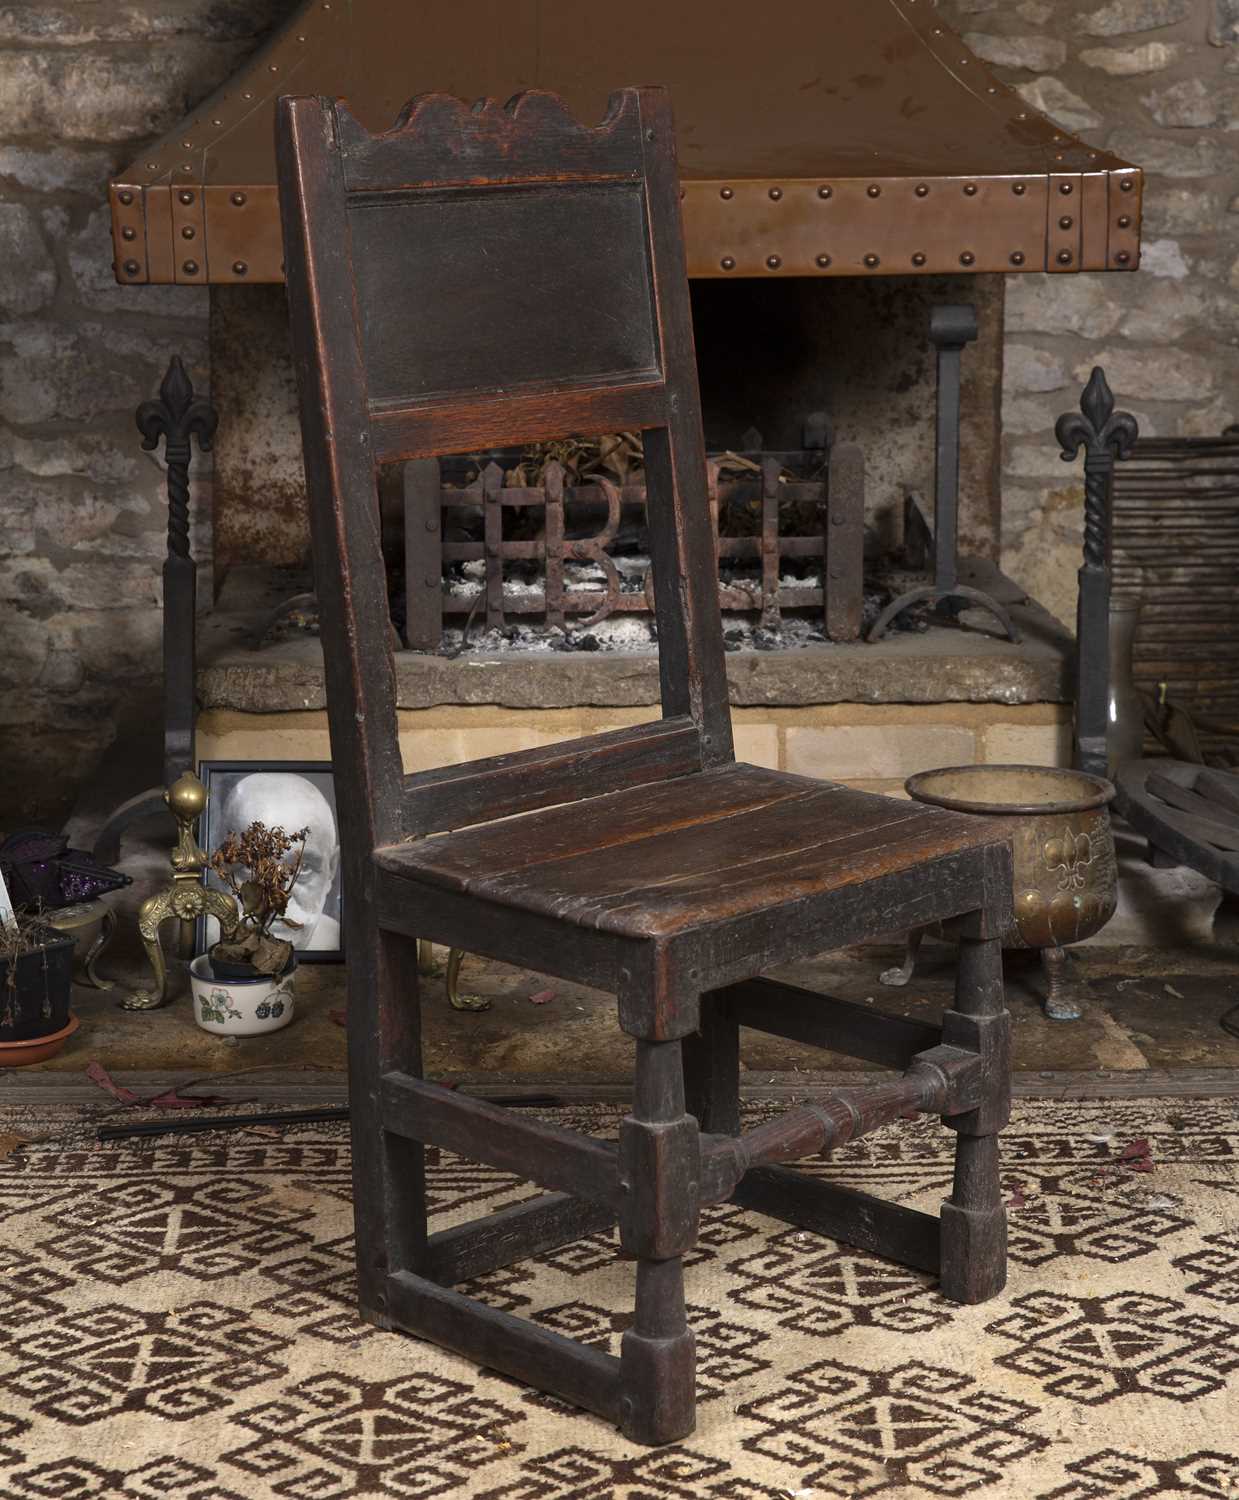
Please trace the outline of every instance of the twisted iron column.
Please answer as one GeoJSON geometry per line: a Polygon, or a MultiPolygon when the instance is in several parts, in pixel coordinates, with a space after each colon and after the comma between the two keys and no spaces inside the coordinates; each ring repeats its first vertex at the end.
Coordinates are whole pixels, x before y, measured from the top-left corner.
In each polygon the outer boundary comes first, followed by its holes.
{"type": "Polygon", "coordinates": [[[1113,481],[1115,461],[1129,457],[1138,436],[1138,425],[1132,414],[1114,410],[1114,398],[1101,368],[1095,366],[1080,399],[1080,413],[1068,412],[1059,417],[1054,430],[1064,462],[1073,462],[1083,447],[1085,455],[1085,512],[1083,562],[1078,574],[1075,764],[1078,769],[1102,776],[1106,775],[1109,686],[1109,620],[1113,481]]]}
{"type": "Polygon", "coordinates": [[[196,396],[180,356],[173,356],[160,387],[159,399],[142,402],[135,416],[145,450],[156,450],[161,437],[165,440],[168,504],[167,555],[163,570],[164,782],[169,787],[181,773],[193,769],[193,737],[196,618],[196,568],[190,552],[188,469],[191,461],[191,439],[196,434],[200,451],[209,452],[219,419],[210,402],[196,396]]]}

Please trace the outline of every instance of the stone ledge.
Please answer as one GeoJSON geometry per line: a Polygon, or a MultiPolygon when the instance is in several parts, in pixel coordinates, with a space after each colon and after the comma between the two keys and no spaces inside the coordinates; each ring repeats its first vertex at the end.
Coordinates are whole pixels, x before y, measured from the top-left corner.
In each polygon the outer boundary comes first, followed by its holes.
{"type": "MultiPolygon", "coordinates": [[[[786,652],[735,652],[726,657],[731,702],[736,706],[795,707],[839,703],[984,703],[1019,704],[1069,701],[1073,641],[1054,619],[1032,602],[1011,607],[1024,639],[1018,647],[980,630],[946,628],[896,635],[871,646],[824,644],[786,652]]],[[[652,654],[495,652],[450,659],[401,651],[396,656],[398,702],[402,710],[461,704],[517,708],[638,707],[658,702],[658,661],[652,654]]],[[[232,642],[213,649],[206,643],[197,679],[200,707],[259,713],[317,710],[326,706],[321,647],[317,638],[301,638],[256,650],[232,642]]]]}

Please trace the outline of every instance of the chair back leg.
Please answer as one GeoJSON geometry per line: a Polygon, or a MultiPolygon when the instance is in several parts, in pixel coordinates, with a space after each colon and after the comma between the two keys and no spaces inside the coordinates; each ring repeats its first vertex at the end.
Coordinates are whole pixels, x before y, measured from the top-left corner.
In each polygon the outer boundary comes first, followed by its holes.
{"type": "Polygon", "coordinates": [[[739,1025],[725,991],[702,995],[699,1031],[686,1036],[682,1043],[687,1112],[696,1117],[703,1133],[740,1135],[739,1080],[739,1025]]]}
{"type": "Polygon", "coordinates": [[[985,1085],[980,1107],[944,1121],[958,1133],[952,1196],[942,1207],[940,1287],[944,1295],[959,1303],[980,1303],[1002,1291],[1006,1278],[1007,1224],[1001,1193],[998,1135],[1010,1116],[1009,1018],[1004,1003],[1001,938],[997,937],[960,939],[955,994],[955,1011],[944,1017],[944,1041],[967,1041],[979,1051],[985,1063],[985,1085]]]}

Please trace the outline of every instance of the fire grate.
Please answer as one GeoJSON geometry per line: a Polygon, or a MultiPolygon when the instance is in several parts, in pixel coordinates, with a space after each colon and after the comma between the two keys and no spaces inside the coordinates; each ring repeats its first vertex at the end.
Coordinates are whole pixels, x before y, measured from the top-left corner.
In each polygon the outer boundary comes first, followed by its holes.
{"type": "MultiPolygon", "coordinates": [[[[645,486],[592,475],[588,483],[570,484],[562,463],[547,463],[538,486],[506,482],[504,469],[493,460],[479,467],[469,483],[453,482],[452,466],[433,458],[404,465],[406,607],[405,640],[410,649],[438,651],[445,627],[481,616],[486,630],[502,630],[511,620],[536,618],[549,631],[591,627],[616,614],[651,615],[654,605],[644,534],[645,486]],[[447,580],[454,564],[473,564],[478,586],[454,591],[447,580]],[[592,565],[593,583],[573,580],[574,564],[592,565]],[[534,581],[513,579],[512,565],[523,565],[534,581]]],[[[752,477],[739,477],[723,472],[737,455],[714,456],[707,463],[709,505],[720,572],[719,603],[724,613],[757,615],[764,630],[779,629],[785,611],[807,612],[819,618],[824,635],[834,641],[858,640],[862,622],[864,522],[864,467],[859,446],[835,444],[825,477],[796,478],[821,465],[821,453],[762,453],[739,455],[752,477]]]]}

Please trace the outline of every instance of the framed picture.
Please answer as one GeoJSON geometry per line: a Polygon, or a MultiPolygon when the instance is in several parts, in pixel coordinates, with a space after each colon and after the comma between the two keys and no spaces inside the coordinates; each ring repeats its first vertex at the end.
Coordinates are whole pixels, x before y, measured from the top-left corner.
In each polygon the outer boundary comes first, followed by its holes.
{"type": "MultiPolygon", "coordinates": [[[[254,820],[292,832],[308,827],[301,873],[289,901],[288,915],[302,925],[297,929],[275,926],[275,936],[291,940],[299,962],[339,961],[342,957],[340,859],[334,780],[331,762],[269,762],[201,761],[198,773],[208,793],[208,802],[198,828],[198,843],[210,856],[229,832],[243,832],[254,820]]],[[[218,939],[218,925],[212,917],[198,919],[195,949],[200,954],[218,939]]],[[[208,869],[203,879],[214,888],[224,888],[216,875],[208,869]]]]}

